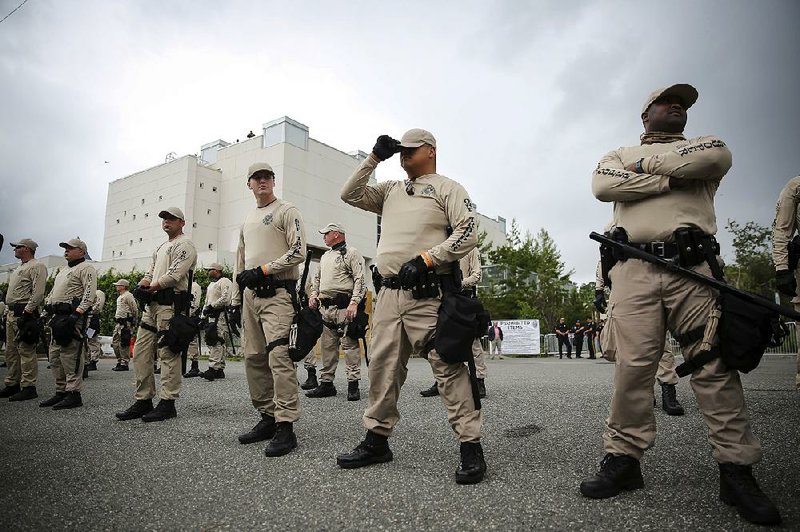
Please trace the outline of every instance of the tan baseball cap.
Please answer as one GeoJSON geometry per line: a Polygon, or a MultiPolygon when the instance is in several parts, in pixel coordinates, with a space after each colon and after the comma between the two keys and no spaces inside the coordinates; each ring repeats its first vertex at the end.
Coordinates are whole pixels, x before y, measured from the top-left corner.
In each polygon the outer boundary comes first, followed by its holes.
{"type": "Polygon", "coordinates": [[[116,282],[112,284],[115,286],[119,286],[128,287],[130,286],[130,284],[129,280],[125,279],[121,279],[116,282]]]}
{"type": "Polygon", "coordinates": [[[88,253],[87,247],[86,243],[78,238],[73,238],[66,242],[59,243],[59,246],[63,248],[76,248],[83,249],[84,253],[88,253]]]}
{"type": "Polygon", "coordinates": [[[258,162],[251,165],[248,170],[247,179],[248,181],[256,174],[260,172],[267,172],[274,176],[274,171],[272,167],[268,163],[264,162],[258,162]]]}
{"type": "Polygon", "coordinates": [[[211,263],[210,265],[203,268],[205,270],[216,270],[223,271],[224,267],[220,264],[215,262],[216,263],[211,263]]]}
{"type": "Polygon", "coordinates": [[[318,231],[323,235],[329,232],[333,231],[337,231],[340,233],[345,234],[345,230],[342,224],[336,223],[330,223],[318,231]]]}
{"type": "Polygon", "coordinates": [[[177,207],[170,207],[166,209],[159,212],[158,216],[163,219],[167,217],[174,217],[186,221],[182,210],[177,207]]]}
{"type": "Polygon", "coordinates": [[[696,88],[688,84],[676,84],[668,87],[657,89],[650,94],[644,104],[642,109],[642,113],[645,113],[654,101],[663,96],[667,96],[674,95],[679,97],[683,100],[685,108],[688,109],[698,100],[698,92],[696,88]]]}
{"type": "Polygon", "coordinates": [[[12,247],[23,246],[28,248],[32,251],[35,251],[38,247],[37,243],[31,239],[24,238],[14,242],[9,243],[12,247]]]}
{"type": "Polygon", "coordinates": [[[411,129],[404,133],[401,139],[400,144],[401,147],[414,148],[427,144],[436,148],[436,141],[433,135],[428,131],[423,129],[415,128],[416,129],[411,129]]]}

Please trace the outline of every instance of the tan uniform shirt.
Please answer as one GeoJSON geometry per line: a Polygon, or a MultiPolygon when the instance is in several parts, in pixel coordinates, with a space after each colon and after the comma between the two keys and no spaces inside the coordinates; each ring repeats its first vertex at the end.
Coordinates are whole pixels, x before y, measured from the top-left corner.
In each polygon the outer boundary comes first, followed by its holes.
{"type": "Polygon", "coordinates": [[[207,289],[205,306],[209,305],[216,309],[223,309],[231,304],[233,292],[233,284],[231,280],[225,277],[221,277],[220,279],[209,284],[207,289]]]}
{"type": "Polygon", "coordinates": [[[776,270],[788,270],[788,245],[800,225],[800,175],[790,180],[780,193],[776,207],[776,214],[773,225],[773,259],[776,270]]]}
{"type": "Polygon", "coordinates": [[[195,247],[191,240],[185,235],[181,235],[172,240],[161,244],[153,254],[150,271],[143,277],[152,283],[157,281],[161,288],[173,287],[176,291],[185,292],[189,289],[188,272],[195,268],[197,255],[195,247]]]}
{"type": "MultiPolygon", "coordinates": [[[[268,205],[255,209],[247,216],[241,228],[234,272],[234,279],[240,271],[266,265],[268,275],[274,275],[276,280],[297,280],[299,276],[299,266],[305,260],[306,250],[306,241],[304,223],[299,210],[291,203],[277,199],[268,205]]],[[[234,287],[233,305],[239,305],[241,300],[238,287],[234,287]]]]}
{"type": "Polygon", "coordinates": [[[476,246],[465,256],[460,259],[459,264],[462,276],[462,289],[470,289],[478,285],[481,279],[481,272],[480,251],[476,246]]]}
{"type": "Polygon", "coordinates": [[[190,314],[194,315],[200,307],[201,303],[202,295],[202,288],[197,282],[193,281],[191,291],[192,296],[192,300],[190,306],[190,314]]]}
{"type": "Polygon", "coordinates": [[[694,226],[712,236],[717,230],[714,206],[714,196],[721,180],[731,167],[732,157],[724,142],[711,135],[668,143],[657,143],[631,147],[623,147],[608,153],[602,158],[593,174],[592,189],[595,196],[601,201],[614,202],[613,226],[626,229],[631,242],[671,241],[673,232],[680,227],[694,226]],[[643,174],[629,172],[624,168],[642,158],[643,174]],[[669,184],[670,177],[689,182],[671,191],[669,184]]]}
{"type": "Polygon", "coordinates": [[[95,301],[93,305],[91,310],[91,314],[96,315],[101,315],[106,301],[106,296],[104,292],[99,289],[95,291],[95,301]]]}
{"type": "Polygon", "coordinates": [[[459,183],[439,174],[430,174],[418,177],[411,185],[414,195],[408,194],[403,181],[386,181],[373,185],[368,185],[369,178],[379,162],[371,153],[345,184],[341,192],[342,200],[353,206],[382,215],[382,229],[377,251],[377,264],[379,272],[384,276],[396,276],[403,264],[426,250],[439,274],[452,273],[452,268],[444,265],[458,261],[477,245],[477,229],[472,203],[466,191],[459,183]],[[447,226],[452,227],[453,233],[448,237],[447,226]]]}
{"type": "Polygon", "coordinates": [[[89,262],[84,261],[74,266],[62,268],[57,275],[54,281],[54,285],[46,300],[46,304],[65,303],[71,303],[75,297],[81,300],[76,310],[84,314],[91,309],[96,298],[97,282],[96,270],[89,262]]]}
{"type": "Polygon", "coordinates": [[[135,321],[138,316],[138,308],[136,300],[130,291],[126,291],[117,296],[116,302],[115,319],[120,319],[131,318],[135,321]]]}
{"type": "Polygon", "coordinates": [[[340,294],[345,294],[351,297],[351,303],[358,304],[363,298],[366,291],[364,258],[354,247],[345,246],[345,253],[342,253],[341,248],[327,250],[320,259],[320,265],[313,278],[310,291],[311,297],[332,298],[340,294]]]}
{"type": "Polygon", "coordinates": [[[22,264],[12,271],[10,277],[5,302],[9,305],[19,303],[28,302],[24,310],[30,313],[37,309],[43,302],[45,293],[47,277],[47,270],[46,266],[35,259],[32,259],[27,262],[22,264]]]}

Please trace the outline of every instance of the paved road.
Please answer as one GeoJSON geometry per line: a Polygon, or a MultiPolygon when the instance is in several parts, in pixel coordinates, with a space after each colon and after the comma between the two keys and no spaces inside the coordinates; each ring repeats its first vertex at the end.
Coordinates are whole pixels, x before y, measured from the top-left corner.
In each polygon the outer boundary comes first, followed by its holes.
{"type": "MultiPolygon", "coordinates": [[[[487,480],[476,486],[457,486],[452,479],[458,460],[457,443],[447,423],[439,398],[423,399],[416,393],[433,381],[426,361],[412,359],[400,406],[403,417],[391,442],[395,462],[358,470],[342,471],[335,466],[335,454],[352,449],[364,435],[359,420],[366,402],[346,402],[342,366],[336,382],[340,395],[316,401],[303,397],[304,418],[296,425],[300,448],[288,456],[270,459],[263,456],[263,444],[240,446],[234,437],[258,421],[248,401],[242,363],[229,363],[226,380],[210,383],[197,379],[186,380],[176,419],[161,423],[117,422],[112,414],[131,403],[132,374],[110,372],[113,362],[104,360],[88,381],[82,409],[59,412],[38,408],[37,402],[0,403],[2,491],[0,495],[0,530],[199,530],[243,529],[368,530],[519,530],[542,529],[573,530],[735,530],[751,528],[717,499],[718,472],[705,439],[705,428],[685,380],[678,389],[688,415],[676,419],[657,410],[658,442],[642,461],[646,488],[604,501],[585,500],[577,490],[580,480],[595,470],[602,453],[600,437],[611,391],[612,364],[585,360],[508,359],[490,362],[485,415],[484,445],[489,469],[487,480]]],[[[769,355],[760,369],[743,377],[755,431],[764,444],[764,459],[755,472],[783,512],[785,529],[800,529],[800,445],[800,394],[794,388],[794,357],[769,355]]],[[[44,399],[54,392],[53,379],[41,361],[39,393],[44,399]]]]}

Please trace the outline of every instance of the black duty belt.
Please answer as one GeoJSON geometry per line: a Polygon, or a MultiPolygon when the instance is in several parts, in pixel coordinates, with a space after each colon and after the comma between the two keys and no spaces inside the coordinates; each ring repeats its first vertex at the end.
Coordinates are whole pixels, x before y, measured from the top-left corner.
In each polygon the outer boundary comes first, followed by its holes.
{"type": "Polygon", "coordinates": [[[350,303],[351,298],[349,295],[341,294],[333,298],[320,298],[320,304],[324,307],[330,307],[334,306],[340,309],[344,309],[348,307],[350,303]]]}
{"type": "Polygon", "coordinates": [[[391,277],[383,277],[381,280],[381,286],[392,289],[402,289],[401,283],[398,276],[391,277]]]}
{"type": "MultiPolygon", "coordinates": [[[[630,243],[628,244],[639,249],[649,254],[666,259],[671,259],[679,255],[678,243],[673,242],[653,241],[655,242],[641,243],[630,243]]],[[[719,244],[714,237],[709,237],[709,240],[712,247],[712,250],[715,255],[719,254],[720,250],[719,244]]]]}

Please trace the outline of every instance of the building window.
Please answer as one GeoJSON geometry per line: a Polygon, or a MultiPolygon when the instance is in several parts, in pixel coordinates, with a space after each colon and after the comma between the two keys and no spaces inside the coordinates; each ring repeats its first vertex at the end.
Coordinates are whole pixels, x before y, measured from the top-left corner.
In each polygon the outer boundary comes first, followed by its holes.
{"type": "Polygon", "coordinates": [[[200,182],[199,187],[199,188],[203,189],[201,188],[204,188],[204,183],[202,182],[200,182]]]}
{"type": "Polygon", "coordinates": [[[125,210],[123,215],[126,216],[127,214],[127,210],[125,210]]]}
{"type": "Polygon", "coordinates": [[[213,192],[217,192],[217,187],[213,187],[212,190],[213,192]]]}
{"type": "Polygon", "coordinates": [[[119,252],[119,256],[121,257],[123,256],[123,252],[122,250],[119,252]]]}
{"type": "Polygon", "coordinates": [[[149,217],[149,213],[146,213],[145,212],[144,217],[147,218],[149,217]]]}
{"type": "Polygon", "coordinates": [[[116,219],[116,223],[119,224],[120,222],[120,220],[118,219],[116,219]]]}
{"type": "Polygon", "coordinates": [[[211,214],[211,209],[207,209],[207,214],[211,215],[209,214],[211,214]]]}
{"type": "Polygon", "coordinates": [[[145,204],[145,200],[143,197],[141,200],[141,204],[143,205],[145,204]]]}
{"type": "Polygon", "coordinates": [[[129,241],[129,245],[131,246],[133,245],[133,241],[132,239],[129,241]]]}
{"type": "Polygon", "coordinates": [[[159,195],[158,200],[161,201],[163,197],[161,196],[163,195],[159,195]]]}
{"type": "Polygon", "coordinates": [[[116,256],[116,251],[112,251],[112,258],[116,256]]]}
{"type": "Polygon", "coordinates": [[[195,221],[192,225],[193,228],[196,228],[197,227],[197,223],[195,221]]]}
{"type": "Polygon", "coordinates": [[[213,244],[211,243],[208,244],[208,249],[211,250],[213,250],[213,244]]]}
{"type": "Polygon", "coordinates": [[[141,243],[143,241],[142,237],[139,237],[139,242],[141,243]]]}
{"type": "Polygon", "coordinates": [[[136,219],[136,215],[134,213],[132,216],[133,221],[134,220],[136,219]]]}

